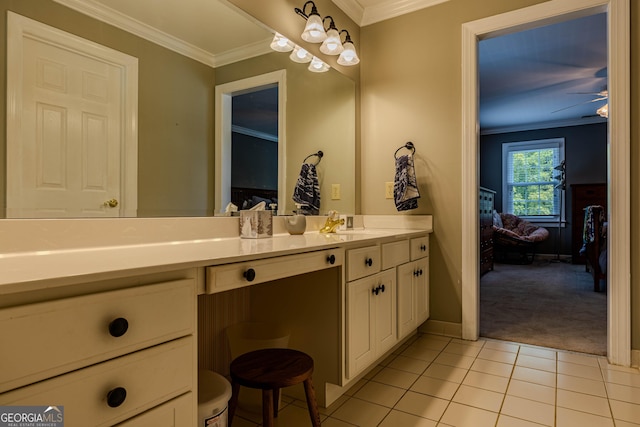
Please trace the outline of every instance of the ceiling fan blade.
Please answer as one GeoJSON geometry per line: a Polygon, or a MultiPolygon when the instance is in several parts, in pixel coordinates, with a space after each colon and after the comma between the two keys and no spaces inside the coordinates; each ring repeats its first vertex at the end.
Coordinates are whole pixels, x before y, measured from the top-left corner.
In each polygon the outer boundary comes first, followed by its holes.
{"type": "Polygon", "coordinates": [[[552,114],[582,105],[591,103],[599,101],[605,100],[608,98],[600,98],[596,99],[583,102],[566,107],[556,110],[551,112],[552,114]]]}

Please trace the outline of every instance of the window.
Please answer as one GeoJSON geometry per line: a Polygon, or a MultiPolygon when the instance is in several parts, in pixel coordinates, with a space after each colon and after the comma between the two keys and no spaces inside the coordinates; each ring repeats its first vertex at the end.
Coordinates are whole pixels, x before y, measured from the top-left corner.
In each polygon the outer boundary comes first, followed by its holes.
{"type": "Polygon", "coordinates": [[[563,191],[559,186],[561,182],[561,171],[556,169],[564,159],[564,138],[507,143],[503,144],[503,211],[534,221],[558,221],[563,217],[564,203],[563,191]]]}

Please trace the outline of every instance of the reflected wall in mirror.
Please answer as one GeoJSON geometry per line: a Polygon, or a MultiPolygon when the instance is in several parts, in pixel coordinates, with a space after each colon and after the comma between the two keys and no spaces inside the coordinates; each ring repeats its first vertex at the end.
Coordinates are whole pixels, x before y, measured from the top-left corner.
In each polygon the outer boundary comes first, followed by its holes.
{"type": "MultiPolygon", "coordinates": [[[[334,141],[343,145],[338,148],[326,148],[320,171],[323,191],[323,210],[334,208],[344,212],[354,212],[354,181],[355,83],[333,70],[336,80],[344,79],[345,93],[324,93],[325,89],[304,66],[293,69],[285,55],[270,53],[244,61],[227,65],[209,59],[193,46],[170,39],[168,43],[154,42],[88,16],[63,4],[88,4],[75,0],[50,0],[22,1],[0,0],[0,10],[5,16],[9,10],[131,56],[138,59],[138,120],[136,124],[138,136],[138,217],[178,216],[211,216],[215,210],[215,126],[214,89],[216,85],[253,75],[286,68],[288,84],[287,97],[301,97],[295,109],[287,108],[286,194],[288,212],[293,208],[291,197],[302,160],[309,154],[334,141]],[[317,109],[311,100],[329,97],[337,109],[322,117],[327,108],[317,109]],[[335,183],[342,184],[341,200],[332,201],[328,189],[335,183]],[[342,122],[351,121],[345,126],[331,123],[337,118],[342,122]],[[346,162],[331,164],[333,159],[346,162]],[[340,105],[346,102],[349,112],[340,105]],[[252,69],[241,69],[245,67],[263,67],[252,69]]],[[[201,0],[163,1],[163,8],[145,6],[146,1],[100,0],[91,3],[97,5],[103,3],[117,8],[123,5],[142,15],[149,9],[163,9],[173,3],[180,6],[182,12],[164,23],[172,24],[185,16],[187,21],[202,19],[207,22],[206,27],[223,25],[232,19],[224,15],[219,23],[216,16],[203,16],[201,0]]],[[[0,199],[3,204],[0,215],[4,217],[6,208],[6,145],[0,153],[0,199]]],[[[255,31],[262,35],[266,53],[271,33],[254,23],[255,31]]],[[[2,44],[0,73],[6,82],[6,44],[2,44]]],[[[6,35],[6,18],[0,21],[0,31],[6,35]]],[[[0,121],[0,132],[6,136],[6,121],[0,121]]],[[[2,106],[2,114],[7,117],[6,101],[2,106]]],[[[0,89],[5,100],[7,95],[4,84],[0,89]]],[[[243,39],[243,34],[234,34],[234,39],[243,39]]],[[[143,15],[133,16],[144,23],[143,15]]],[[[238,18],[241,14],[229,9],[238,18]]],[[[233,57],[234,52],[224,58],[233,57]]]]}

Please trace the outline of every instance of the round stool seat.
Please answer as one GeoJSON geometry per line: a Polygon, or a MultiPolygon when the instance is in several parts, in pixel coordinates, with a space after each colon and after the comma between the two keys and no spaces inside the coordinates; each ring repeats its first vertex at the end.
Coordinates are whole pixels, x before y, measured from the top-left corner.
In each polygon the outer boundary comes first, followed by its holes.
{"type": "Polygon", "coordinates": [[[314,366],[313,359],[303,352],[291,349],[262,349],[243,354],[231,362],[230,370],[231,378],[243,386],[259,389],[269,389],[286,387],[301,383],[312,375],[314,366]]]}
{"type": "Polygon", "coordinates": [[[305,353],[297,350],[277,348],[255,350],[244,354],[231,361],[230,374],[232,382],[232,396],[229,406],[229,425],[230,427],[236,410],[240,386],[263,390],[263,427],[273,427],[273,420],[278,414],[279,389],[285,387],[303,383],[311,422],[314,427],[320,426],[320,420],[311,377],[314,367],[313,359],[305,353]]]}

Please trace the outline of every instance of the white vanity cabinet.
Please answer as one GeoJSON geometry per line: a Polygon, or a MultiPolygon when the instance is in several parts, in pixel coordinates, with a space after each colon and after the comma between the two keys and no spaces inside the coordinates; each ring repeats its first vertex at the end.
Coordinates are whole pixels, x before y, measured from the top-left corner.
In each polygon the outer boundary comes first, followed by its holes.
{"type": "Polygon", "coordinates": [[[398,339],[403,339],[429,318],[429,266],[428,257],[429,249],[428,236],[416,238],[410,239],[409,246],[410,261],[398,266],[397,269],[398,303],[398,339]]]}
{"type": "Polygon", "coordinates": [[[140,415],[138,420],[153,419],[155,413],[168,414],[180,425],[194,425],[195,404],[193,391],[196,387],[197,346],[195,336],[196,302],[196,284],[194,279],[174,280],[136,287],[144,278],[121,280],[117,287],[128,286],[132,287],[0,308],[0,342],[4,342],[0,373],[0,405],[55,405],[64,407],[65,426],[111,425],[131,419],[130,425],[150,425],[132,418],[140,415]]]}
{"type": "Polygon", "coordinates": [[[395,345],[397,341],[396,326],[396,279],[394,270],[380,271],[382,267],[381,254],[381,249],[378,245],[347,250],[346,317],[346,378],[353,378],[372,364],[377,358],[395,345]]]}

